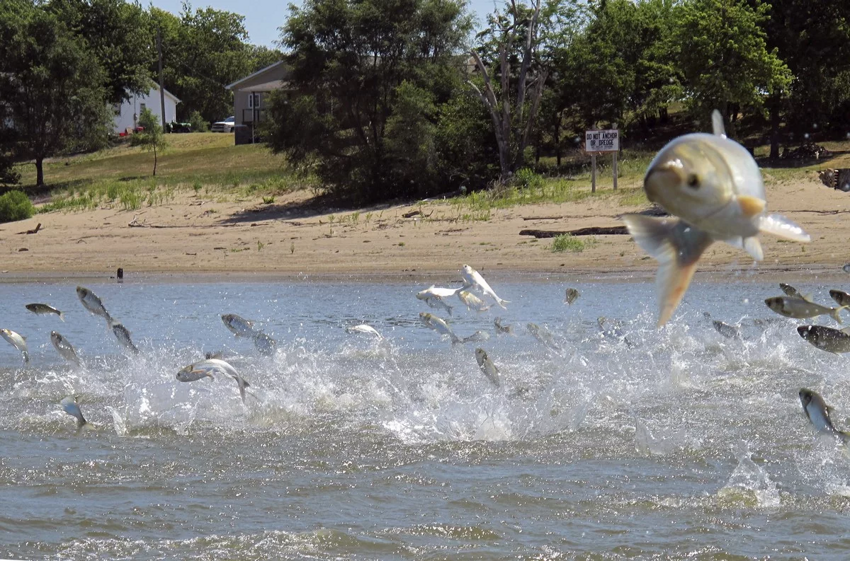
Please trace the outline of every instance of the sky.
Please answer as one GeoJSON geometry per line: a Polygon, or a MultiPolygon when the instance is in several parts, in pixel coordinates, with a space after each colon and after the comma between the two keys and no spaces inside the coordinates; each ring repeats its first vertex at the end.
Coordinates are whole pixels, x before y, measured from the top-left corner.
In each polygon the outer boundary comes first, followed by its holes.
{"type": "MultiPolygon", "coordinates": [[[[250,43],[272,47],[276,47],[276,42],[279,38],[278,28],[283,24],[289,12],[288,7],[290,2],[286,0],[198,0],[192,3],[193,10],[197,8],[211,7],[217,10],[229,11],[245,16],[245,22],[250,38],[250,43]]],[[[475,14],[479,22],[483,22],[485,15],[493,10],[493,0],[470,0],[470,8],[475,14]]],[[[177,14],[181,12],[182,0],[150,0],[150,4],[158,8],[177,14]]],[[[300,4],[299,0],[292,3],[300,4]]]]}

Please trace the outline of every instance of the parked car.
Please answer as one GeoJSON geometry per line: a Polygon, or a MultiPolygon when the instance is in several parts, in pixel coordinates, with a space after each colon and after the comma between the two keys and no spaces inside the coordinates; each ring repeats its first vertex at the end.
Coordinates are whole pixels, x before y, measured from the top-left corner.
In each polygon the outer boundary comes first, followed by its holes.
{"type": "Polygon", "coordinates": [[[221,132],[228,133],[233,132],[235,124],[235,116],[231,116],[222,121],[216,122],[212,125],[211,130],[213,132],[221,132]]]}

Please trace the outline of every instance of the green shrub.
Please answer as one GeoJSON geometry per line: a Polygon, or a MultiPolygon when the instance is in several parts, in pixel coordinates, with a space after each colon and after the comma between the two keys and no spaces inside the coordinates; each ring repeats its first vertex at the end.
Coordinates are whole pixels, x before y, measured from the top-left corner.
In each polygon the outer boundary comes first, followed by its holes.
{"type": "Polygon", "coordinates": [[[20,191],[15,190],[6,193],[0,196],[0,223],[12,222],[27,219],[33,216],[35,209],[27,195],[20,191]]]}
{"type": "Polygon", "coordinates": [[[209,130],[208,122],[204,120],[201,114],[196,110],[190,115],[189,120],[193,132],[208,132],[209,130]]]}
{"type": "Polygon", "coordinates": [[[583,241],[568,234],[563,234],[555,237],[550,248],[554,252],[562,252],[566,251],[579,252],[583,251],[585,247],[585,243],[583,241]]]}

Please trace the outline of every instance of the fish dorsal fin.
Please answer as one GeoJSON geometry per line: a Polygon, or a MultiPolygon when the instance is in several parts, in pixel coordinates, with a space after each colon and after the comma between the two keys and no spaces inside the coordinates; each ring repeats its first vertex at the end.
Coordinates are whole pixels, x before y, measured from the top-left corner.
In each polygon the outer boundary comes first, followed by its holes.
{"type": "Polygon", "coordinates": [[[725,128],[723,123],[723,119],[721,113],[715,109],[712,113],[712,122],[713,134],[726,138],[725,128]]]}
{"type": "Polygon", "coordinates": [[[848,327],[840,330],[841,332],[845,334],[850,335],[850,327],[848,327]]]}
{"type": "Polygon", "coordinates": [[[800,295],[802,299],[810,303],[814,303],[812,297],[812,295],[808,294],[802,294],[800,295]]]}

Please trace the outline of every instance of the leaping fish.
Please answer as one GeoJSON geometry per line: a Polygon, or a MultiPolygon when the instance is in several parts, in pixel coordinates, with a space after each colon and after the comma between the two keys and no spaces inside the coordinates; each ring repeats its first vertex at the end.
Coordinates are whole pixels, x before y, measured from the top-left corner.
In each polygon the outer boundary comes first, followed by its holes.
{"type": "Polygon", "coordinates": [[[372,335],[373,336],[380,340],[383,338],[379,332],[374,328],[366,324],[362,324],[358,325],[352,326],[345,329],[350,333],[356,333],[372,335]]]}
{"type": "Polygon", "coordinates": [[[77,402],[76,398],[72,396],[68,396],[61,400],[60,404],[65,412],[76,419],[76,430],[79,434],[80,431],[87,423],[77,402]]]}
{"type": "Polygon", "coordinates": [[[497,387],[501,387],[501,383],[498,370],[492,361],[484,350],[480,348],[475,348],[475,354],[476,360],[482,372],[493,385],[497,387]]]}
{"type": "Polygon", "coordinates": [[[0,329],[0,336],[1,336],[14,347],[22,353],[24,363],[29,363],[28,346],[27,348],[26,338],[15,332],[8,329],[0,329]]]}
{"type": "Polygon", "coordinates": [[[64,359],[77,365],[80,366],[80,361],[73,346],[59,333],[55,331],[52,331],[50,336],[51,342],[57,351],[64,359]]]}
{"type": "Polygon", "coordinates": [[[25,305],[26,309],[33,313],[37,315],[45,315],[54,314],[58,316],[61,321],[65,321],[63,312],[49,305],[41,303],[33,303],[25,305]]]}
{"type": "Polygon", "coordinates": [[[112,318],[105,308],[100,298],[95,295],[92,291],[79,285],[76,289],[77,295],[83,306],[92,314],[102,317],[111,325],[113,322],[112,318]]]}
{"type": "Polygon", "coordinates": [[[420,314],[420,318],[425,325],[441,334],[449,337],[454,345],[462,342],[446,322],[446,321],[429,313],[421,312],[420,314]]]}
{"type": "Polygon", "coordinates": [[[421,291],[416,294],[416,298],[424,301],[429,307],[437,309],[441,308],[446,310],[451,316],[452,314],[453,307],[446,303],[445,299],[453,296],[463,288],[453,289],[440,288],[433,286],[421,291]]]}
{"type": "Polygon", "coordinates": [[[466,305],[468,310],[473,310],[480,313],[489,310],[490,306],[486,305],[484,301],[468,290],[462,290],[457,293],[460,300],[466,305]]]}
{"type": "Polygon", "coordinates": [[[254,328],[254,322],[245,319],[235,314],[223,314],[221,318],[225,326],[238,337],[253,337],[257,334],[254,328]]]}
{"type": "Polygon", "coordinates": [[[112,323],[112,330],[119,343],[126,348],[135,354],[139,354],[139,350],[132,342],[130,333],[121,323],[112,323]]]}
{"type": "Polygon", "coordinates": [[[506,309],[504,304],[510,303],[509,301],[501,299],[492,289],[480,273],[468,265],[463,265],[462,271],[461,273],[468,288],[469,287],[476,287],[483,293],[493,298],[501,308],[506,309]]]}
{"type": "Polygon", "coordinates": [[[669,320],[687,290],[699,260],[707,248],[716,241],[723,241],[744,249],[757,261],[763,260],[763,252],[757,236],[762,231],[797,242],[808,242],[811,238],[802,228],[784,217],[766,214],[767,203],[761,173],[751,154],[741,145],[726,137],[720,112],[712,113],[713,134],[695,133],[672,139],[653,159],[644,178],[644,187],[648,199],[661,206],[674,217],[656,218],[635,214],[624,215],[623,220],[638,245],[659,262],[656,285],[659,293],[659,328],[669,320]]]}

